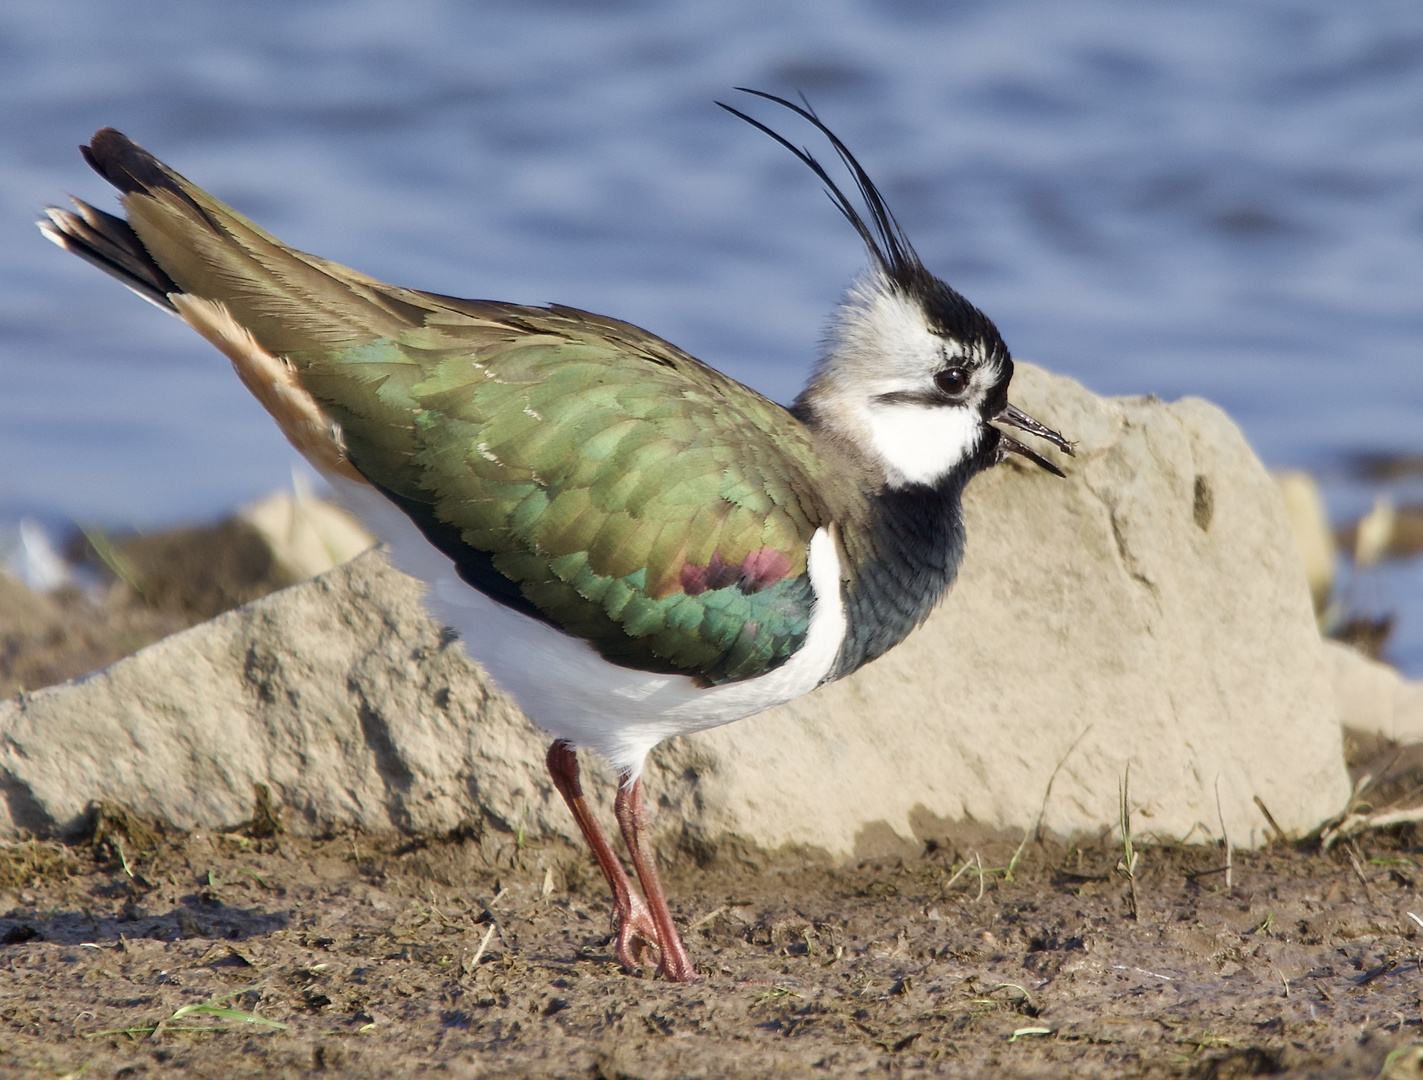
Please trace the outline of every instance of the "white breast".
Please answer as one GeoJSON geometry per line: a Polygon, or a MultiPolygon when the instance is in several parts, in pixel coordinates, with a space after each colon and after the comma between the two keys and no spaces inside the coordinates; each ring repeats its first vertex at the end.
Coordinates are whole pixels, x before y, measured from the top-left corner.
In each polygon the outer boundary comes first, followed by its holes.
{"type": "Polygon", "coordinates": [[[411,520],[373,488],[337,477],[332,480],[338,502],[359,516],[388,547],[394,564],[428,584],[427,605],[435,617],[459,633],[465,648],[540,727],[555,738],[598,751],[620,771],[639,775],[648,751],[666,738],[728,723],[801,696],[817,686],[830,674],[846,631],[846,617],[840,587],[840,562],[833,537],[823,528],[814,533],[809,550],[809,572],[815,603],[805,642],[796,654],[771,673],[735,683],[700,689],[686,676],[645,673],[606,662],[588,643],[491,600],[461,580],[451,560],[428,542],[411,520]]]}

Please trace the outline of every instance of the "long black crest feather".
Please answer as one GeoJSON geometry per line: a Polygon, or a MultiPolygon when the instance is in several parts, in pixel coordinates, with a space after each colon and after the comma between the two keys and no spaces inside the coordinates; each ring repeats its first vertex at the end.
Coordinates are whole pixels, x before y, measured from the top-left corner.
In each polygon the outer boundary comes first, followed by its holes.
{"type": "Polygon", "coordinates": [[[843,141],[828,128],[806,101],[800,105],[770,93],[738,86],[738,91],[762,98],[786,108],[812,124],[830,143],[842,163],[851,174],[870,218],[868,223],[855,205],[807,148],[797,146],[764,123],[723,102],[715,102],[722,108],[767,135],[790,152],[821,180],[833,204],[850,223],[865,243],[870,255],[890,279],[907,288],[926,272],[906,235],[890,210],[880,191],[843,141]]]}

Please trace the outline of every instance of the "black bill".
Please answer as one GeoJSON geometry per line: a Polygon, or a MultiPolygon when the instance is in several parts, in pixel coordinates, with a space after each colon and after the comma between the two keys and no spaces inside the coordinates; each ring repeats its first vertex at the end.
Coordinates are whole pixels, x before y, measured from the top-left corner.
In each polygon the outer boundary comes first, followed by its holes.
{"type": "MultiPolygon", "coordinates": [[[[1069,455],[1075,455],[1073,444],[1062,435],[1024,413],[1012,404],[1008,404],[993,418],[996,423],[1006,424],[1049,441],[1069,455]]],[[[1058,467],[1016,439],[1000,429],[999,455],[1011,453],[1023,456],[1045,470],[1061,477],[1066,476],[1058,467]]]]}

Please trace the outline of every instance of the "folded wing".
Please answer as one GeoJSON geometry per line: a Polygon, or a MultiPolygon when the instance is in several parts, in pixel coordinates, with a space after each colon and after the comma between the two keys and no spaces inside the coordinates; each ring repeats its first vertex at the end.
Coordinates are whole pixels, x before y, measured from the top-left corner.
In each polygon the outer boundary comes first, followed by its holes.
{"type": "Polygon", "coordinates": [[[586,639],[609,661],[644,670],[688,674],[707,684],[750,678],[780,665],[803,643],[814,599],[805,567],[809,540],[828,515],[816,496],[816,458],[805,430],[785,409],[635,326],[571,309],[468,301],[394,287],[282,244],[109,128],[84,150],[92,166],[122,191],[128,223],[80,203],[78,214],[53,209],[44,227],[51,238],[107,270],[150,300],[173,308],[223,350],[295,444],[321,468],[365,479],[391,498],[456,565],[467,582],[501,602],[586,639]]]}

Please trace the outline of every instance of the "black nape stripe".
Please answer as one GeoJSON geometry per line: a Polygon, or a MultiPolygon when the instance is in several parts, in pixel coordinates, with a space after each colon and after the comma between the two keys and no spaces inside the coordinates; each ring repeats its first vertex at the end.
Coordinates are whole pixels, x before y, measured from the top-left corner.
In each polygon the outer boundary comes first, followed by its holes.
{"type": "Polygon", "coordinates": [[[876,403],[884,405],[893,405],[900,404],[930,407],[948,406],[958,404],[957,400],[945,394],[929,391],[894,391],[878,395],[873,399],[876,403]]]}

